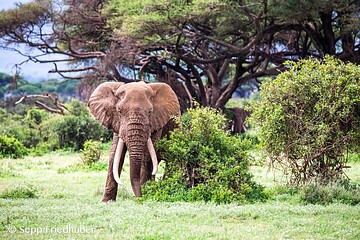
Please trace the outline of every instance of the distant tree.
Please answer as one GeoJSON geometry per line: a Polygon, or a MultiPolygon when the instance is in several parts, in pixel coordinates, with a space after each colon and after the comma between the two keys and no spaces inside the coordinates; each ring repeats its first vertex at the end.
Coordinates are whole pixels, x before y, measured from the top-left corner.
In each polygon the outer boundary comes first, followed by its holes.
{"type": "Polygon", "coordinates": [[[42,91],[40,87],[35,84],[28,83],[20,86],[16,89],[14,91],[15,94],[27,95],[28,94],[38,94],[42,93],[42,91]]]}
{"type": "Polygon", "coordinates": [[[64,114],[66,109],[64,104],[60,101],[67,101],[71,98],[76,97],[77,93],[77,87],[80,81],[74,80],[52,79],[40,81],[35,83],[26,81],[19,75],[14,83],[14,79],[15,78],[3,73],[0,73],[0,80],[3,85],[0,89],[0,100],[4,98],[4,94],[8,93],[9,95],[6,100],[8,104],[1,103],[0,107],[1,106],[6,108],[13,107],[18,104],[24,102],[29,105],[35,105],[48,111],[58,113],[64,114]]]}
{"type": "Polygon", "coordinates": [[[13,79],[13,77],[9,75],[4,73],[0,73],[0,87],[3,87],[8,85],[12,83],[13,79]]]}
{"type": "Polygon", "coordinates": [[[58,83],[56,90],[57,93],[70,96],[75,96],[77,92],[77,86],[79,85],[79,81],[73,80],[69,81],[63,81],[58,83]]]}
{"type": "Polygon", "coordinates": [[[296,60],[311,56],[323,59],[326,53],[354,63],[360,63],[359,36],[360,23],[359,16],[360,1],[341,1],[326,0],[305,1],[291,0],[238,1],[228,0],[177,1],[123,0],[61,0],[57,1],[43,0],[36,0],[27,4],[20,4],[17,8],[0,12],[0,36],[9,49],[9,43],[23,43],[38,49],[45,54],[36,56],[27,53],[30,61],[45,62],[53,62],[55,67],[52,71],[63,75],[67,73],[83,73],[75,78],[83,79],[82,83],[91,86],[81,88],[89,93],[100,80],[111,80],[127,82],[142,78],[148,81],[158,80],[169,83],[179,95],[184,106],[194,98],[203,105],[222,108],[231,97],[238,87],[252,80],[261,81],[262,77],[276,74],[285,69],[284,60],[296,60]],[[42,58],[48,54],[62,54],[65,58],[53,60],[42,58]],[[58,69],[57,63],[66,61],[71,63],[69,69],[58,69]]]}

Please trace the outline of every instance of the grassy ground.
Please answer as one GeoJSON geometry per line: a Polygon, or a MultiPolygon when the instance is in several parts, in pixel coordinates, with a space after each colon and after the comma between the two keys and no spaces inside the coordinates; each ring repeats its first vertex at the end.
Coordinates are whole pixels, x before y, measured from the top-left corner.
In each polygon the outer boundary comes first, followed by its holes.
{"type": "MultiPolygon", "coordinates": [[[[68,165],[72,166],[80,161],[80,154],[62,153],[50,153],[42,157],[27,157],[23,159],[0,159],[0,195],[6,198],[0,198],[0,239],[360,239],[360,205],[353,206],[341,204],[318,205],[302,204],[293,197],[278,197],[265,203],[241,205],[232,204],[224,205],[217,205],[206,203],[177,203],[139,202],[133,198],[129,184],[128,165],[125,165],[121,179],[123,183],[119,192],[118,202],[104,203],[100,202],[106,177],[106,171],[96,171],[76,170],[68,165]],[[17,194],[25,194],[25,198],[9,198],[17,194]]],[[[253,167],[255,180],[270,188],[274,186],[273,174],[268,172],[262,167],[253,167]]],[[[356,163],[347,173],[354,181],[359,182],[360,174],[360,164],[356,163]]],[[[106,155],[102,161],[105,165],[106,155]]]]}

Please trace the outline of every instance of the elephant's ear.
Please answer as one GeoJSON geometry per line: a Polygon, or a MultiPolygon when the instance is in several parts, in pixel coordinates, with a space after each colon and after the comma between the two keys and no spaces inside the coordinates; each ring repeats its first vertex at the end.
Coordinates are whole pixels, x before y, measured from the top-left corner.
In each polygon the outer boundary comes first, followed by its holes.
{"type": "Polygon", "coordinates": [[[114,92],[124,83],[118,82],[106,82],[99,85],[90,96],[88,104],[91,112],[104,126],[117,132],[119,131],[119,124],[117,116],[116,105],[117,98],[114,96],[114,92]]]}
{"type": "Polygon", "coordinates": [[[171,88],[170,86],[164,83],[152,83],[148,85],[155,91],[155,96],[153,102],[153,116],[151,120],[152,124],[152,132],[156,131],[160,129],[165,126],[168,121],[175,116],[180,116],[180,109],[179,102],[177,96],[171,88]]]}

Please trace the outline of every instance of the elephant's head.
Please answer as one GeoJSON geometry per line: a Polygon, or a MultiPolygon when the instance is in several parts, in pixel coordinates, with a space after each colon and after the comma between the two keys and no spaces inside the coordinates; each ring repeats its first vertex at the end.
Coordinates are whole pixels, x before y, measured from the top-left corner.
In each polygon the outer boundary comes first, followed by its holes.
{"type": "Polygon", "coordinates": [[[137,197],[141,196],[140,176],[141,166],[146,151],[149,151],[151,157],[153,169],[151,175],[155,175],[157,168],[157,160],[156,155],[151,138],[151,134],[160,130],[175,116],[179,115],[179,103],[176,95],[168,85],[163,83],[155,83],[147,84],[143,82],[137,82],[124,84],[120,82],[106,82],[97,87],[90,97],[88,105],[93,115],[105,126],[118,134],[119,140],[117,145],[113,167],[114,178],[119,184],[119,170],[120,156],[123,156],[125,145],[129,152],[130,162],[130,174],[131,182],[134,193],[137,197]]]}

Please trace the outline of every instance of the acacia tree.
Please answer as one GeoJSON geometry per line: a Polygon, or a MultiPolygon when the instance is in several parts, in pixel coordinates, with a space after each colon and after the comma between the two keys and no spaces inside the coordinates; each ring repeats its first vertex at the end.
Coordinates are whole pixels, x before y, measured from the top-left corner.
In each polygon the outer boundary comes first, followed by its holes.
{"type": "MultiPolygon", "coordinates": [[[[349,1],[317,0],[310,3],[294,0],[290,1],[280,0],[247,1],[217,0],[167,1],[135,0],[130,2],[123,0],[36,0],[28,4],[19,5],[16,9],[0,12],[0,35],[6,43],[24,43],[31,47],[37,48],[45,54],[62,54],[65,58],[50,61],[55,63],[52,71],[62,74],[78,72],[82,74],[75,77],[84,79],[88,83],[98,80],[132,81],[144,75],[149,82],[155,79],[169,83],[183,100],[190,102],[193,98],[202,104],[218,108],[222,108],[237,88],[251,80],[259,81],[264,76],[275,75],[284,68],[283,62],[313,56],[321,58],[326,54],[335,55],[341,59],[359,63],[359,1],[349,1]],[[67,69],[59,69],[56,63],[64,61],[71,63],[67,69]]],[[[28,54],[29,61],[48,62],[42,55],[35,56],[28,54]]]]}

